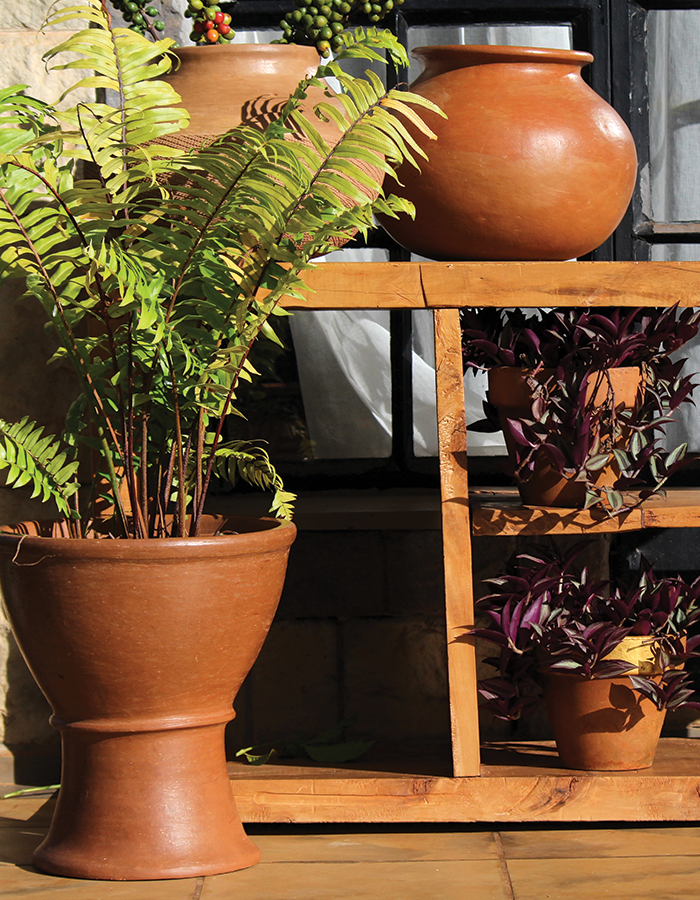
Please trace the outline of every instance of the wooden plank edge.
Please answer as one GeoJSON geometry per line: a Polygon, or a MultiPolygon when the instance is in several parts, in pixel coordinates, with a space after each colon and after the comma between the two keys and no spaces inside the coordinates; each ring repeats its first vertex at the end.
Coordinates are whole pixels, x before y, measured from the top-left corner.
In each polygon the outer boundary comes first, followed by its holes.
{"type": "Polygon", "coordinates": [[[582,774],[562,773],[561,775],[449,778],[443,777],[369,778],[360,776],[327,779],[233,778],[232,786],[243,822],[255,823],[462,822],[518,822],[695,821],[700,818],[700,775],[643,775],[632,778],[613,773],[582,774]]]}
{"type": "Polygon", "coordinates": [[[649,528],[673,528],[700,527],[700,489],[679,488],[667,490],[667,499],[653,498],[640,507],[618,517],[610,518],[594,511],[567,509],[526,507],[519,504],[514,491],[496,489],[471,492],[470,497],[473,536],[513,536],[521,534],[543,535],[548,534],[593,534],[627,532],[649,528]]]}
{"type": "Polygon", "coordinates": [[[700,292],[700,262],[567,261],[563,262],[457,262],[328,262],[320,264],[304,276],[310,290],[305,300],[283,298],[282,305],[288,309],[458,308],[464,306],[638,306],[670,305],[676,302],[683,306],[695,306],[700,292]]]}

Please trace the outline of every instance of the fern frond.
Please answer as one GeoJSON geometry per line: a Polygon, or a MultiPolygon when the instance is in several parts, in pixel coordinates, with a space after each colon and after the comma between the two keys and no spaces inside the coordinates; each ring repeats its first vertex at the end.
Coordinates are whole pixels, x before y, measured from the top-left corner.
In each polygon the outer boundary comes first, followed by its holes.
{"type": "Polygon", "coordinates": [[[174,89],[160,78],[172,69],[173,57],[169,52],[176,44],[170,39],[152,42],[128,28],[114,28],[100,0],[84,0],[84,4],[61,9],[48,16],[46,25],[55,26],[68,19],[86,19],[91,27],[75,33],[45,54],[44,59],[50,62],[63,53],[77,54],[77,59],[52,65],[55,70],[88,69],[95,73],[82,77],[70,86],[60,99],[80,88],[113,90],[119,98],[117,110],[100,103],[84,103],[56,116],[68,130],[64,137],[72,146],[69,151],[74,157],[95,162],[111,193],[142,181],[145,173],[153,184],[158,174],[168,169],[168,159],[174,155],[173,148],[165,148],[157,143],[158,139],[187,127],[189,116],[184,110],[175,108],[181,100],[174,89]]]}
{"type": "Polygon", "coordinates": [[[284,490],[282,480],[273,465],[267,452],[261,447],[247,441],[230,441],[219,445],[215,452],[215,472],[221,479],[228,480],[233,486],[240,478],[250,485],[275,492],[269,511],[280,518],[291,520],[293,513],[293,505],[297,495],[284,490]]]}
{"type": "Polygon", "coordinates": [[[344,46],[335,55],[335,59],[340,60],[348,58],[362,58],[386,62],[380,51],[387,51],[394,66],[398,69],[402,67],[408,68],[410,62],[405,48],[388,29],[380,29],[374,26],[363,28],[358,28],[353,31],[349,29],[341,34],[344,46]]]}
{"type": "Polygon", "coordinates": [[[80,488],[76,478],[79,462],[68,459],[56,437],[43,435],[44,428],[24,417],[19,423],[8,423],[0,419],[0,469],[5,471],[6,484],[16,489],[30,484],[33,489],[32,498],[40,496],[43,501],[53,500],[61,513],[68,517],[75,517],[69,500],[80,488]]]}

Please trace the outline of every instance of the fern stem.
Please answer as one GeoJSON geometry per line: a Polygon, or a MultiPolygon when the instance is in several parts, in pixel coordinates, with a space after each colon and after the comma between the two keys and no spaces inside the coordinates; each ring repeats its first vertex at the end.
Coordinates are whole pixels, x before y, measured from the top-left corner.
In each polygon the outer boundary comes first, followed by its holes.
{"type": "Polygon", "coordinates": [[[108,190],[106,180],[103,175],[101,168],[95,156],[83,126],[81,111],[84,107],[89,110],[88,104],[80,103],[76,106],[76,111],[79,129],[84,142],[96,171],[100,183],[105,191],[105,198],[108,204],[112,204],[113,200],[111,192],[108,190]]]}
{"type": "Polygon", "coordinates": [[[221,209],[247,172],[261,153],[260,148],[258,148],[228,187],[210,213],[205,222],[200,228],[183,264],[177,281],[174,287],[172,296],[165,317],[166,323],[170,320],[186,275],[191,265],[196,252],[203,241],[211,225],[219,216],[221,209]]]}
{"type": "Polygon", "coordinates": [[[106,0],[101,0],[101,6],[106,20],[107,30],[113,45],[115,67],[117,74],[117,79],[119,98],[119,102],[118,109],[121,115],[122,133],[122,171],[127,171],[127,137],[126,114],[126,100],[124,90],[123,74],[121,64],[121,57],[112,25],[112,18],[106,4],[106,0]]]}
{"type": "Polygon", "coordinates": [[[129,538],[129,530],[127,517],[122,502],[120,488],[120,482],[113,464],[112,455],[104,434],[101,438],[103,456],[107,464],[109,478],[112,489],[115,509],[125,537],[129,538]]]}
{"type": "MultiPolygon", "coordinates": [[[[195,509],[200,509],[200,501],[203,495],[203,468],[205,441],[204,412],[200,406],[197,421],[197,438],[195,467],[196,475],[196,486],[193,505],[195,509]]],[[[198,523],[193,523],[194,533],[198,534],[198,523]]]]}
{"type": "Polygon", "coordinates": [[[134,419],[133,396],[134,392],[133,375],[133,333],[130,320],[127,336],[128,382],[128,397],[126,410],[120,391],[120,400],[119,405],[126,448],[124,469],[131,504],[134,533],[134,537],[146,537],[141,531],[141,524],[142,518],[139,507],[139,499],[136,480],[134,461],[135,446],[134,441],[134,419]]]}
{"type": "Polygon", "coordinates": [[[150,516],[148,490],[148,422],[146,413],[142,412],[140,416],[141,430],[141,456],[140,461],[141,503],[142,513],[147,531],[149,534],[150,516]]]}
{"type": "MultiPolygon", "coordinates": [[[[176,456],[176,443],[173,438],[171,444],[165,481],[163,488],[162,498],[162,516],[167,515],[167,511],[170,504],[170,497],[174,475],[176,456]]],[[[164,521],[163,528],[167,531],[167,527],[164,521]]]]}
{"type": "Polygon", "coordinates": [[[180,537],[186,536],[186,499],[185,468],[183,454],[182,439],[183,441],[181,414],[179,402],[177,379],[170,354],[165,353],[170,373],[173,397],[173,406],[175,426],[175,434],[174,438],[176,447],[178,474],[177,529],[180,537]]]}

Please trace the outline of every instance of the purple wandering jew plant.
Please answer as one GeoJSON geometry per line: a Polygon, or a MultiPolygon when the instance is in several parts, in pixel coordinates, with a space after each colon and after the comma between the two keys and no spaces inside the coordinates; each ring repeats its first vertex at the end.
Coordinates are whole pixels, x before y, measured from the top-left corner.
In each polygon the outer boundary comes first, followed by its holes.
{"type": "Polygon", "coordinates": [[[513,555],[501,576],[485,580],[491,591],[476,606],[489,620],[487,625],[470,629],[469,634],[488,641],[498,648],[498,655],[485,661],[497,669],[497,676],[480,680],[479,691],[485,708],[499,719],[514,720],[533,710],[540,700],[547,671],[575,674],[588,678],[611,678],[629,674],[631,686],[661,708],[697,707],[689,674],[679,669],[686,660],[697,655],[700,636],[688,636],[700,615],[700,577],[689,584],[680,576],[659,578],[645,559],[631,585],[593,580],[587,568],[575,565],[582,548],[581,544],[565,555],[553,549],[539,546],[531,552],[513,555]],[[634,664],[610,656],[627,636],[640,636],[640,643],[653,642],[654,662],[658,675],[637,673],[634,664]]]}
{"type": "Polygon", "coordinates": [[[662,490],[668,479],[682,464],[688,447],[684,444],[667,453],[659,443],[673,412],[684,402],[693,402],[691,394],[695,384],[690,376],[680,374],[685,361],[671,356],[697,334],[700,312],[675,306],[663,309],[641,308],[626,310],[608,308],[539,310],[529,314],[520,309],[468,308],[461,311],[464,368],[475,371],[509,366],[525,370],[532,397],[529,413],[501,421],[490,401],[484,404],[486,418],[470,427],[482,431],[496,431],[504,427],[514,448],[514,475],[520,483],[529,482],[543,458],[565,480],[585,483],[585,507],[600,505],[611,515],[622,513],[662,490]],[[626,408],[616,398],[608,372],[622,366],[640,368],[642,386],[632,407],[626,408]],[[600,484],[599,470],[612,464],[615,474],[613,484],[600,484]],[[639,492],[633,501],[623,491],[639,492]]]}

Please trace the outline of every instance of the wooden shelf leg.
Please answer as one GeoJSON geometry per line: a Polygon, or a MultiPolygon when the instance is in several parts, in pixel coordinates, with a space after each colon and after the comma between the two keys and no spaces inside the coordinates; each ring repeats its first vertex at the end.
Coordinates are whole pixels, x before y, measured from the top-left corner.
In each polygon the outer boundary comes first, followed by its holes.
{"type": "Polygon", "coordinates": [[[435,334],[438,434],[441,480],[441,497],[449,682],[454,776],[472,776],[480,773],[478,710],[476,682],[476,654],[473,640],[464,638],[465,627],[474,624],[474,614],[470,517],[468,501],[467,446],[459,314],[457,309],[435,310],[435,334]]]}

